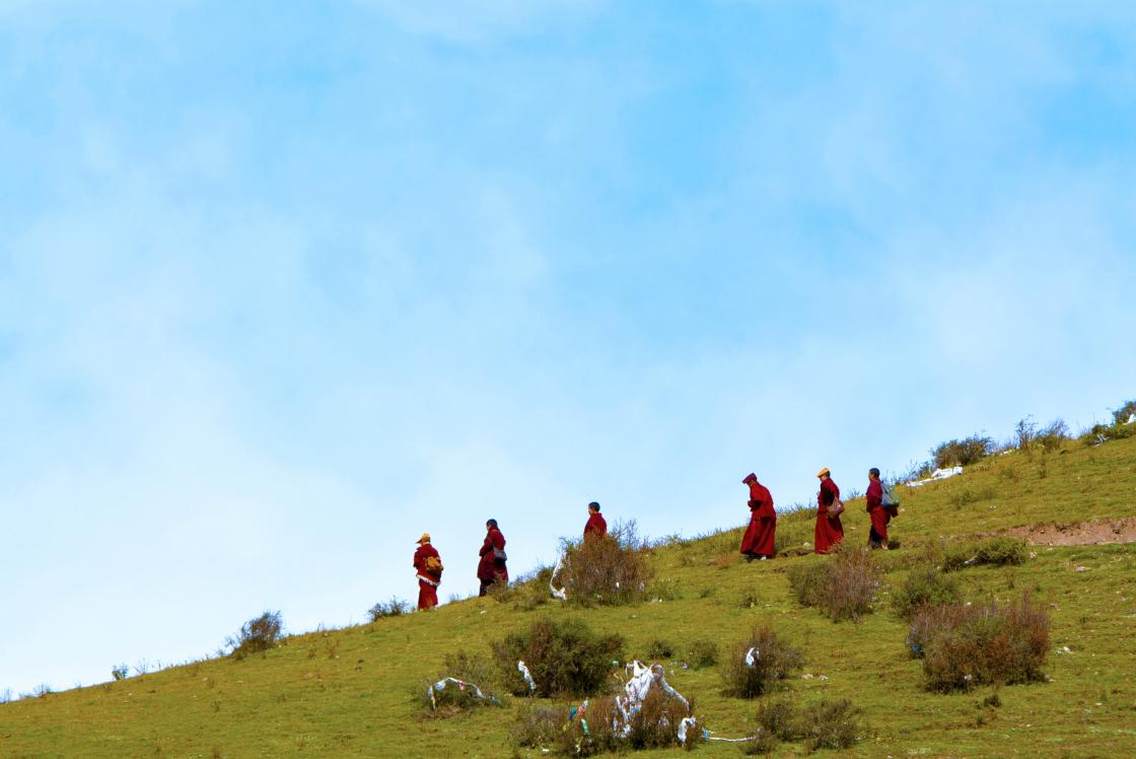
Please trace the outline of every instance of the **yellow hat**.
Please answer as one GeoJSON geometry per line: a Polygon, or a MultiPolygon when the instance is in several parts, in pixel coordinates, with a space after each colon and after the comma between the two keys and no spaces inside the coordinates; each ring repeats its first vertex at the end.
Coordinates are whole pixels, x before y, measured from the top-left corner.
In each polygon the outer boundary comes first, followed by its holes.
{"type": "Polygon", "coordinates": [[[424,532],[416,542],[420,544],[424,543],[428,543],[431,541],[431,537],[428,532],[424,532]]]}
{"type": "Polygon", "coordinates": [[[818,472],[816,476],[819,478],[830,474],[830,470],[826,467],[822,467],[818,472]]]}

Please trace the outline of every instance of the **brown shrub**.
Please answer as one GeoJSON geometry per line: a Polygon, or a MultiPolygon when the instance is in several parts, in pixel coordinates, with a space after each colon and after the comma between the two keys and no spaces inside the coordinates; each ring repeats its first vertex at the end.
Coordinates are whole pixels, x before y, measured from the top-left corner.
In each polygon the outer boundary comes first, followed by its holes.
{"type": "Polygon", "coordinates": [[[583,606],[600,605],[620,605],[640,601],[645,598],[652,573],[647,563],[645,543],[638,536],[634,521],[623,524],[617,524],[607,536],[565,545],[563,566],[558,578],[567,592],[569,602],[583,606]]]}
{"type": "Polygon", "coordinates": [[[817,607],[833,620],[856,619],[872,610],[872,603],[881,584],[882,571],[872,554],[867,548],[843,548],[826,558],[800,563],[788,569],[788,576],[792,590],[801,605],[817,607]]]}
{"type": "Polygon", "coordinates": [[[800,722],[806,748],[811,752],[821,749],[847,749],[855,745],[867,729],[862,717],[863,712],[848,699],[830,700],[825,699],[802,710],[800,722]]]}
{"type": "Polygon", "coordinates": [[[732,645],[720,667],[726,694],[741,698],[754,698],[768,691],[778,681],[783,680],[803,665],[803,654],[776,635],[769,626],[755,628],[749,637],[732,645]],[[752,666],[746,663],[747,654],[751,648],[756,649],[752,666]]]}
{"type": "Polygon", "coordinates": [[[557,745],[564,732],[563,728],[568,718],[568,710],[563,707],[553,707],[545,705],[524,704],[518,711],[517,717],[510,732],[514,745],[540,749],[550,748],[557,745]]]}
{"type": "MultiPolygon", "coordinates": [[[[691,714],[687,706],[658,689],[652,689],[629,722],[630,731],[624,734],[622,717],[612,697],[606,696],[590,700],[585,710],[577,714],[563,734],[559,743],[560,753],[585,756],[607,751],[636,750],[670,747],[681,745],[677,736],[678,725],[691,714]]],[[[687,735],[696,735],[701,728],[696,725],[687,735]]]]}
{"type": "Polygon", "coordinates": [[[226,642],[232,649],[231,656],[239,661],[250,654],[269,650],[277,645],[281,639],[283,630],[282,618],[280,612],[265,611],[262,615],[246,622],[235,636],[230,636],[226,642]]]}
{"type": "Polygon", "coordinates": [[[822,749],[842,749],[849,748],[859,741],[867,727],[862,718],[862,711],[848,700],[823,700],[802,708],[797,708],[791,700],[783,699],[764,703],[760,706],[757,713],[757,721],[760,728],[759,740],[750,753],[769,753],[775,748],[777,740],[789,742],[803,741],[810,752],[822,749]]]}
{"type": "Polygon", "coordinates": [[[1047,612],[1037,607],[1026,594],[1019,602],[1000,604],[996,602],[972,605],[951,604],[923,609],[915,615],[907,642],[912,655],[923,658],[925,679],[928,689],[940,691],[965,690],[983,684],[1011,684],[1044,679],[1042,669],[1049,648],[1049,620],[1047,612]]]}

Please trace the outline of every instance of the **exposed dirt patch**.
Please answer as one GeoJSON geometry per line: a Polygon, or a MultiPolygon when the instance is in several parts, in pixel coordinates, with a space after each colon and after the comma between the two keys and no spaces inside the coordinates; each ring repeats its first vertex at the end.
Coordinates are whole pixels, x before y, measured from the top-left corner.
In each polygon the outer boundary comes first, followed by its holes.
{"type": "Polygon", "coordinates": [[[1036,545],[1059,546],[1089,545],[1136,542],[1136,516],[1118,519],[1091,521],[1067,524],[1046,524],[1015,528],[1006,531],[1007,534],[1023,538],[1029,543],[1036,545]]]}

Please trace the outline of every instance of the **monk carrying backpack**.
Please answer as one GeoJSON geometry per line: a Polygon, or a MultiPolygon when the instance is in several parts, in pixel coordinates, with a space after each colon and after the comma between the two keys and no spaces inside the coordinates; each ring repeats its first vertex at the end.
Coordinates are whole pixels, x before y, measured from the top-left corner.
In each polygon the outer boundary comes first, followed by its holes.
{"type": "Polygon", "coordinates": [[[883,492],[881,504],[890,516],[894,518],[898,516],[900,502],[895,496],[893,486],[889,485],[885,483],[881,483],[883,492]]]}

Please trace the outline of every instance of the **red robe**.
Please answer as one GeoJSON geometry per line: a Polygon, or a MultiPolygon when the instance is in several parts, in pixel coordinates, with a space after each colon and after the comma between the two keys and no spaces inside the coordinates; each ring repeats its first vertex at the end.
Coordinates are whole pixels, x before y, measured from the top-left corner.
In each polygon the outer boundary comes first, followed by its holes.
{"type": "Polygon", "coordinates": [[[755,480],[750,480],[748,484],[750,489],[749,506],[751,510],[751,520],[742,540],[740,552],[745,555],[773,557],[776,553],[775,544],[776,514],[772,497],[769,490],[755,480]]]}
{"type": "Polygon", "coordinates": [[[484,586],[498,581],[508,583],[508,575],[505,561],[497,562],[494,558],[494,548],[504,550],[506,542],[504,536],[498,528],[490,528],[479,551],[480,559],[477,570],[477,576],[484,586]]]}
{"type": "Polygon", "coordinates": [[[887,545],[888,539],[887,527],[891,517],[887,509],[882,505],[883,492],[882,483],[878,480],[871,480],[866,493],[866,506],[871,522],[871,526],[869,534],[869,545],[887,545]]]}
{"type": "Polygon", "coordinates": [[[601,513],[597,512],[590,515],[585,526],[583,534],[585,541],[591,537],[604,537],[607,533],[607,526],[606,521],[601,513]]]}
{"type": "Polygon", "coordinates": [[[416,571],[419,584],[418,610],[433,608],[438,605],[437,588],[440,583],[442,570],[430,571],[426,569],[426,560],[430,557],[440,558],[438,551],[431,545],[427,543],[419,546],[414,555],[413,564],[416,571]]]}
{"type": "Polygon", "coordinates": [[[831,478],[826,478],[821,480],[820,490],[818,494],[818,509],[814,534],[815,552],[819,554],[828,553],[834,545],[841,542],[844,536],[842,524],[839,515],[829,519],[827,508],[839,497],[839,488],[831,478]]]}

